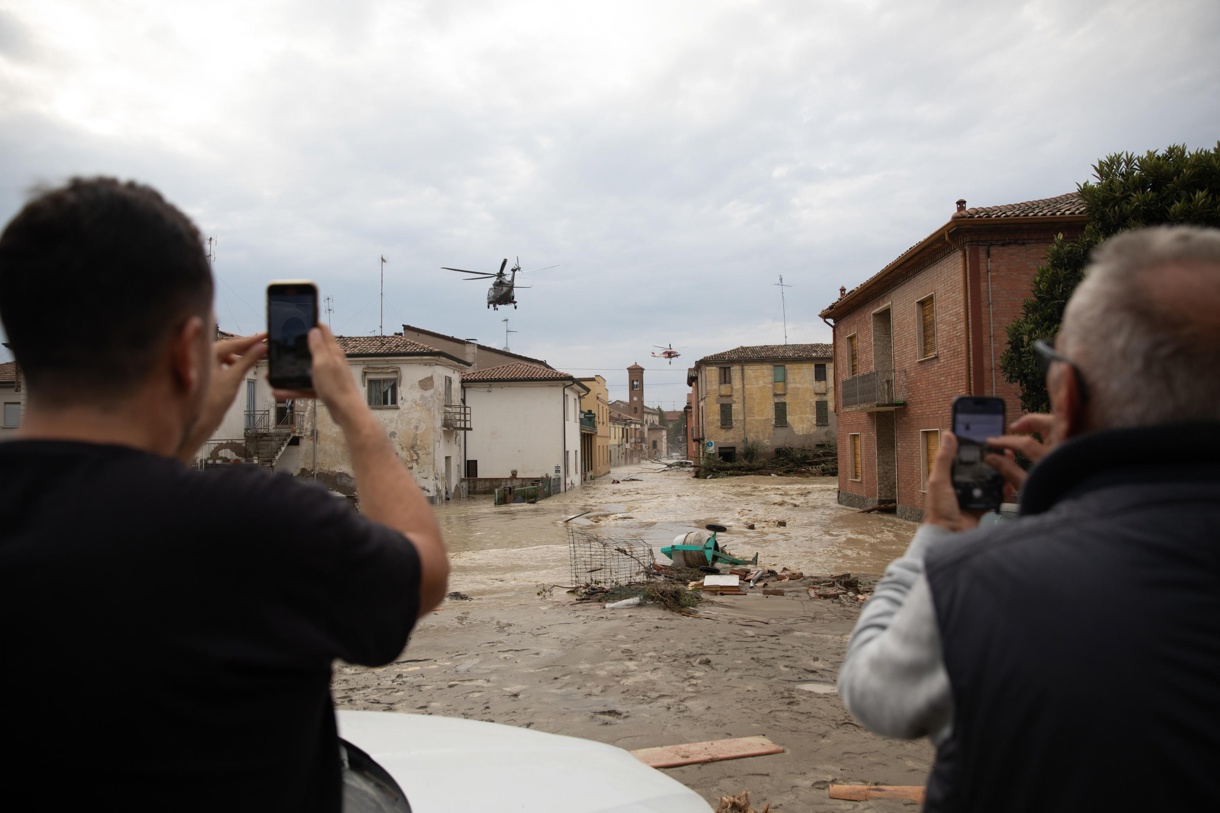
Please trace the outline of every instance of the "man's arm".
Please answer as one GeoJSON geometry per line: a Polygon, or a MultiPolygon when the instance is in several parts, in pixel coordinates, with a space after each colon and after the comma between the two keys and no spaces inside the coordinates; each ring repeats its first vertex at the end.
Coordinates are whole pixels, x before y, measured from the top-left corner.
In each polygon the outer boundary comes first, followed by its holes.
{"type": "Polygon", "coordinates": [[[911,738],[927,735],[937,744],[951,732],[952,706],[949,679],[942,660],[942,645],[929,586],[923,571],[926,548],[955,532],[976,528],[978,515],[960,510],[951,481],[952,463],[958,447],[954,434],[945,432],[926,485],[924,521],[903,557],[892,562],[863,610],[852,635],[838,683],[840,694],[850,712],[870,729],[888,736],[911,738]]]}
{"type": "Polygon", "coordinates": [[[312,357],[313,391],[298,392],[276,391],[276,397],[319,397],[344,434],[349,450],[363,515],[405,534],[413,543],[421,559],[420,616],[434,609],[444,598],[448,586],[449,563],[439,526],[431,507],[412,475],[397,457],[383,428],[369,408],[351,373],[344,353],[327,326],[312,328],[308,336],[312,357]]]}
{"type": "Polygon", "coordinates": [[[924,555],[927,547],[950,532],[932,524],[920,527],[904,556],[891,563],[862,612],[851,637],[838,682],[839,692],[848,710],[868,728],[883,735],[904,738],[928,736],[938,743],[951,731],[952,705],[948,677],[942,661],[942,648],[932,600],[924,572],[924,555]]]}

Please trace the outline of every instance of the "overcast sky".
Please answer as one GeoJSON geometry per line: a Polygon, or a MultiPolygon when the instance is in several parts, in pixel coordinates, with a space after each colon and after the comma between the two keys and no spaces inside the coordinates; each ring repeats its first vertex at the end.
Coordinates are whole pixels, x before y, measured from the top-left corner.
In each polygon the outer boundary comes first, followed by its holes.
{"type": "Polygon", "coordinates": [[[404,322],[495,346],[507,346],[575,375],[604,375],[614,398],[626,398],[626,367],[642,363],[648,404],[681,408],[688,363],[743,344],[781,344],[794,343],[831,341],[816,313],[947,221],[958,198],[986,207],[1072,192],[1105,154],[1184,145],[1211,149],[1220,137],[1220,4],[1214,0],[1037,0],[1029,2],[634,0],[600,3],[529,0],[166,1],[0,0],[0,219],[7,223],[34,184],[104,173],[149,182],[187,212],[214,241],[218,315],[222,329],[248,333],[263,329],[265,284],[275,278],[313,278],[332,303],[331,326],[345,336],[391,333],[404,322]],[[440,266],[492,271],[519,256],[523,268],[558,267],[525,276],[517,310],[486,310],[486,287],[440,266]],[[673,365],[650,357],[655,345],[671,344],[683,354],[673,365]],[[381,255],[387,258],[381,311],[381,255]]]}

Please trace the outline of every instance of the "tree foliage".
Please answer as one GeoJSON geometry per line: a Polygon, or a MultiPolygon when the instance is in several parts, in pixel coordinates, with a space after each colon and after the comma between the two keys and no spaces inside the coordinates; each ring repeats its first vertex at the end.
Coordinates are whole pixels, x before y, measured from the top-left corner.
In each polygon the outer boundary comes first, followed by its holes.
{"type": "Polygon", "coordinates": [[[1107,238],[1124,230],[1164,224],[1183,224],[1220,227],[1220,141],[1214,149],[1191,152],[1183,145],[1173,145],[1161,152],[1150,151],[1140,157],[1130,153],[1111,154],[1094,165],[1094,179],[1077,186],[1090,220],[1080,238],[1070,241],[1057,237],[1048,252],[1047,261],[1035,273],[1030,298],[1024,302],[1022,315],[1007,328],[1008,346],[999,363],[1007,381],[1020,385],[1022,408],[1033,413],[1049,410],[1049,401],[1032,343],[1054,336],[1058,331],[1068,299],[1081,280],[1090,251],[1107,238]]]}

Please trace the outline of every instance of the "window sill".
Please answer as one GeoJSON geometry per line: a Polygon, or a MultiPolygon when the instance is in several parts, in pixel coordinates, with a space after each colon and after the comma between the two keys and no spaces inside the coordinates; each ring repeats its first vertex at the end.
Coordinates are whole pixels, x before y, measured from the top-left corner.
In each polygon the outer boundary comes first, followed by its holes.
{"type": "Polygon", "coordinates": [[[917,362],[921,362],[930,360],[938,358],[938,353],[933,353],[933,354],[919,358],[918,357],[917,362]]]}
{"type": "Polygon", "coordinates": [[[393,405],[370,405],[369,408],[375,410],[395,410],[399,409],[399,405],[395,404],[393,405]]]}

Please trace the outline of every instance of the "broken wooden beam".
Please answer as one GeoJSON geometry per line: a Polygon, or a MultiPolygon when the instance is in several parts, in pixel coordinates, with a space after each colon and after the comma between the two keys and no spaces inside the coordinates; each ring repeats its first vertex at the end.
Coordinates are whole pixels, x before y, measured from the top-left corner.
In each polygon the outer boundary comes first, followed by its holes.
{"type": "Polygon", "coordinates": [[[904,800],[923,803],[925,798],[925,786],[854,785],[830,784],[829,789],[829,798],[838,800],[863,801],[878,799],[904,800]]]}
{"type": "Polygon", "coordinates": [[[746,737],[640,749],[629,751],[637,759],[654,768],[663,768],[763,755],[782,753],[786,750],[763,736],[746,737]]]}

